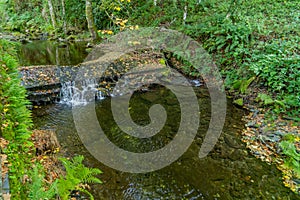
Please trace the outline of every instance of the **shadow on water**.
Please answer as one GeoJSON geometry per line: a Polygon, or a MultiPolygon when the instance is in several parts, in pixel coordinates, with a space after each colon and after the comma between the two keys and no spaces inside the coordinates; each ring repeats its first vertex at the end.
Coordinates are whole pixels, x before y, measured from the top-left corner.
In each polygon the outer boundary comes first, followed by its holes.
{"type": "MultiPolygon", "coordinates": [[[[66,156],[73,156],[79,154],[85,155],[87,166],[100,168],[104,173],[99,176],[104,184],[92,186],[92,192],[96,199],[132,199],[136,200],[145,199],[237,199],[298,199],[295,195],[282,185],[280,173],[275,166],[264,163],[250,155],[240,140],[240,134],[243,127],[242,117],[245,112],[233,106],[229,99],[228,104],[226,122],[221,136],[213,151],[206,158],[198,159],[198,153],[210,121],[210,102],[208,90],[200,88],[195,88],[200,108],[200,126],[196,137],[193,143],[185,153],[176,161],[170,165],[157,171],[141,174],[132,174],[114,170],[98,161],[88,152],[82,144],[77,134],[73,120],[72,111],[69,106],[60,104],[52,105],[33,110],[35,128],[55,130],[61,144],[66,151],[66,156]]],[[[149,121],[148,110],[154,104],[162,104],[167,112],[168,118],[164,127],[159,133],[151,138],[141,139],[130,137],[122,132],[114,122],[110,106],[110,97],[97,102],[95,107],[100,125],[109,139],[120,147],[129,151],[143,152],[152,151],[160,148],[172,140],[179,126],[180,116],[180,108],[174,94],[164,87],[153,87],[147,92],[133,94],[130,103],[130,110],[132,118],[137,124],[146,125],[149,121]]]]}
{"type": "Polygon", "coordinates": [[[85,59],[88,54],[86,51],[86,42],[82,41],[83,42],[63,43],[58,43],[54,41],[34,41],[20,46],[18,50],[18,55],[19,63],[21,66],[44,65],[76,65],[80,63],[85,59]]]}

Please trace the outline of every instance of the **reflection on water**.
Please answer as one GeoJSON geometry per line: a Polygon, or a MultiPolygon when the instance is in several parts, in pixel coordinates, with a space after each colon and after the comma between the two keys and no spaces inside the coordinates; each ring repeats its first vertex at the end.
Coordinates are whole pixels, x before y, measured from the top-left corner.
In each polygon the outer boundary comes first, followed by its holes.
{"type": "Polygon", "coordinates": [[[21,66],[44,65],[75,65],[81,63],[86,57],[88,53],[86,51],[86,42],[62,43],[51,41],[34,41],[20,46],[18,50],[18,55],[20,67],[21,66]]]}
{"type": "MultiPolygon", "coordinates": [[[[212,152],[206,158],[198,159],[198,153],[209,123],[210,115],[210,101],[207,89],[195,88],[200,108],[200,126],[194,142],[186,152],[174,163],[160,170],[149,173],[139,174],[126,173],[112,169],[98,161],[87,151],[80,141],[74,125],[71,107],[59,104],[41,108],[33,111],[36,128],[55,130],[61,144],[66,150],[66,156],[72,156],[79,154],[85,155],[87,166],[100,168],[104,173],[99,176],[104,184],[92,186],[92,192],[96,199],[108,199],[123,200],[132,199],[136,200],[145,199],[226,199],[298,199],[295,195],[282,185],[280,175],[276,167],[267,165],[249,154],[240,141],[239,135],[243,126],[241,119],[244,112],[234,107],[230,102],[228,105],[226,123],[219,141],[212,152]]],[[[123,133],[114,122],[110,107],[110,98],[97,102],[95,107],[100,125],[110,140],[120,147],[129,151],[142,152],[152,151],[161,148],[173,138],[178,128],[180,119],[180,108],[174,94],[162,87],[156,87],[147,92],[134,94],[130,103],[130,111],[132,119],[138,124],[144,125],[149,123],[148,111],[152,104],[160,104],[164,106],[168,114],[168,118],[164,127],[159,133],[151,138],[138,139],[123,133]]]]}

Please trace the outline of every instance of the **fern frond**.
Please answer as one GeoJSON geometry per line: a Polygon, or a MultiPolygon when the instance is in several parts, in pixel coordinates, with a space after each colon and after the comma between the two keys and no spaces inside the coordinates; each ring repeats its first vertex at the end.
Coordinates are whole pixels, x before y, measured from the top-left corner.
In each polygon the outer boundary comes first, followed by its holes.
{"type": "Polygon", "coordinates": [[[57,182],[56,181],[52,183],[48,190],[45,189],[44,182],[44,173],[40,170],[42,170],[42,167],[40,166],[36,166],[38,167],[35,167],[31,175],[32,177],[32,182],[29,186],[29,193],[28,198],[31,199],[36,199],[38,200],[43,199],[41,200],[47,199],[51,199],[55,196],[56,192],[56,186],[57,182]]]}
{"type": "MultiPolygon", "coordinates": [[[[63,199],[68,199],[69,195],[70,195],[70,191],[74,190],[79,187],[80,184],[91,183],[102,183],[101,180],[96,177],[95,176],[101,173],[102,173],[102,171],[96,168],[89,168],[87,167],[82,163],[84,159],[84,156],[80,155],[73,158],[73,159],[69,160],[65,158],[59,158],[59,159],[63,164],[66,170],[66,175],[65,177],[61,177],[58,181],[58,185],[57,185],[59,196],[63,199]]],[[[88,194],[87,191],[81,188],[82,191],[88,194]]]]}

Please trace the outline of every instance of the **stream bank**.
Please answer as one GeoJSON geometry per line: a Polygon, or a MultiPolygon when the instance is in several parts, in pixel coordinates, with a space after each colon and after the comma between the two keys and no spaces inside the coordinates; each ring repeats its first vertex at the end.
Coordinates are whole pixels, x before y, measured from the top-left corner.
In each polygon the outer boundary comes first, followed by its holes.
{"type": "Polygon", "coordinates": [[[248,113],[242,118],[245,124],[245,128],[242,132],[242,140],[253,156],[271,165],[275,165],[282,173],[282,181],[284,185],[289,188],[300,197],[300,159],[299,155],[300,149],[300,126],[299,121],[295,120],[284,113],[278,114],[272,110],[275,102],[265,105],[265,100],[258,96],[262,95],[269,96],[266,87],[261,87],[257,81],[253,81],[246,90],[244,95],[233,91],[228,91],[228,93],[234,100],[242,99],[244,105],[236,105],[248,111],[248,113]]]}
{"type": "MultiPolygon", "coordinates": [[[[237,199],[240,198],[266,198],[271,197],[268,195],[275,193],[274,199],[275,197],[276,199],[277,192],[278,194],[278,198],[283,195],[287,199],[297,199],[297,196],[293,195],[280,187],[280,175],[277,174],[275,179],[271,178],[272,180],[273,181],[269,181],[271,175],[266,174],[262,175],[261,174],[253,175],[249,175],[248,176],[249,172],[242,173],[234,171],[237,167],[238,168],[242,170],[243,166],[249,169],[256,168],[253,164],[246,164],[250,166],[246,167],[245,164],[235,164],[229,162],[231,161],[240,160],[238,161],[242,163],[245,156],[249,156],[249,154],[242,151],[235,151],[235,149],[240,149],[244,145],[237,142],[242,138],[238,138],[238,140],[234,139],[231,136],[223,137],[220,139],[220,143],[225,144],[225,147],[216,147],[216,151],[215,149],[213,153],[212,151],[211,157],[206,160],[208,163],[208,160],[212,159],[216,159],[223,158],[225,159],[224,163],[225,163],[223,167],[225,168],[229,166],[231,166],[231,170],[220,168],[214,170],[218,171],[219,170],[223,172],[232,178],[230,174],[232,174],[237,173],[238,175],[236,178],[240,176],[241,174],[241,177],[245,176],[245,178],[244,178],[246,182],[236,183],[238,185],[234,186],[228,186],[230,181],[226,180],[225,182],[223,181],[225,178],[216,177],[214,178],[210,176],[207,176],[207,179],[211,180],[211,177],[213,180],[217,180],[215,184],[208,183],[207,184],[211,186],[211,189],[204,187],[199,185],[196,180],[193,181],[196,181],[191,185],[193,186],[189,186],[189,190],[194,192],[194,190],[196,194],[197,195],[193,194],[190,196],[196,195],[193,197],[202,198],[208,198],[208,199],[213,197],[216,198],[230,199],[230,197],[233,197],[237,199]],[[275,188],[281,188],[279,194],[277,190],[270,189],[270,188],[266,189],[263,191],[259,190],[262,194],[260,195],[255,193],[253,189],[249,189],[251,188],[251,184],[249,186],[248,190],[252,191],[251,194],[245,194],[246,196],[241,195],[238,191],[242,189],[245,185],[249,185],[245,183],[249,180],[249,183],[259,183],[261,181],[267,181],[264,179],[268,179],[269,180],[265,183],[262,184],[271,184],[278,183],[275,188]],[[225,190],[229,190],[229,192],[224,194],[224,190],[219,190],[216,188],[218,188],[217,184],[216,184],[220,179],[220,183],[222,187],[222,184],[226,183],[225,190]],[[206,190],[207,190],[211,191],[206,195],[204,194],[206,190]],[[197,189],[197,187],[203,188],[201,190],[197,189]],[[250,177],[256,177],[256,179],[255,180],[250,177]],[[216,193],[215,193],[214,191],[218,191],[220,191],[216,193]],[[194,185],[198,185],[195,188],[194,185]],[[264,193],[264,191],[267,191],[267,192],[264,193]],[[226,147],[226,145],[228,146],[230,147],[226,147]]],[[[109,175],[110,173],[109,177],[115,177],[112,179],[116,179],[116,183],[122,183],[117,188],[113,189],[116,185],[109,185],[109,179],[105,181],[108,185],[103,188],[105,189],[100,189],[101,192],[99,192],[99,188],[95,185],[96,188],[94,192],[101,198],[104,197],[100,195],[108,195],[109,195],[111,190],[119,190],[119,193],[114,197],[105,196],[105,198],[120,198],[125,191],[122,189],[126,188],[130,191],[133,191],[132,195],[129,191],[131,196],[129,197],[134,197],[132,196],[136,195],[139,197],[143,196],[146,198],[148,194],[144,192],[145,187],[143,187],[143,191],[138,191],[138,187],[142,187],[140,186],[141,185],[145,186],[143,182],[135,182],[132,186],[134,187],[129,187],[131,183],[125,183],[121,181],[122,177],[126,179],[127,180],[136,180],[136,179],[129,175],[117,172],[107,172],[109,175]]],[[[76,139],[73,138],[77,136],[71,133],[72,131],[74,134],[74,130],[68,130],[65,132],[61,132],[61,133],[60,137],[65,137],[65,134],[72,134],[68,137],[64,139],[62,140],[64,141],[68,141],[71,137],[71,143],[66,143],[68,144],[63,146],[70,152],[74,151],[73,152],[74,155],[84,152],[86,153],[86,156],[89,157],[89,164],[94,163],[93,166],[98,166],[98,162],[93,159],[91,155],[88,154],[88,152],[85,152],[84,147],[83,148],[79,141],[77,143],[78,138],[76,139]],[[75,149],[79,148],[80,149],[80,153],[75,149]],[[76,144],[72,146],[72,144],[76,144]],[[70,149],[74,148],[74,150],[70,149]]],[[[70,112],[67,108],[61,107],[63,108],[54,108],[54,112],[52,109],[40,112],[45,114],[36,114],[40,117],[47,117],[48,114],[52,115],[53,111],[54,113],[56,109],[62,109],[62,110],[66,109],[66,112],[70,112]]],[[[261,164],[265,166],[261,167],[257,168],[261,170],[271,171],[271,174],[276,174],[277,169],[273,166],[275,165],[269,166],[273,169],[271,169],[263,164],[261,164]]],[[[155,180],[149,180],[149,182],[157,183],[156,182],[158,177],[163,176],[164,173],[168,174],[165,170],[161,170],[165,172],[159,172],[158,175],[150,175],[150,177],[157,177],[153,179],[155,180]]],[[[243,126],[243,124],[239,124],[238,127],[239,132],[238,130],[233,130],[237,137],[241,134],[241,130],[243,126]]],[[[153,191],[149,196],[154,198],[159,197],[159,195],[161,191],[153,191]]],[[[197,163],[197,162],[190,165],[200,166],[198,167],[201,168],[208,169],[204,167],[205,163],[204,160],[202,164],[197,163]]],[[[184,173],[189,174],[189,170],[193,171],[199,168],[191,169],[190,167],[186,167],[186,169],[190,169],[186,172],[183,168],[177,171],[181,171],[184,173]]],[[[51,120],[54,120],[56,124],[57,123],[56,119],[50,119],[50,126],[49,124],[44,127],[45,128],[50,128],[56,127],[56,126],[57,125],[51,125],[51,120]]],[[[160,63],[161,55],[157,56],[156,54],[155,60],[156,58],[156,63],[158,64],[160,63]]],[[[181,177],[176,177],[177,172],[172,172],[170,176],[175,176],[176,181],[178,178],[181,179],[181,177]]],[[[112,87],[113,85],[106,81],[104,87],[112,87]]],[[[109,171],[108,167],[101,165],[101,170],[102,168],[105,173],[105,169],[109,171]]],[[[189,178],[186,178],[193,180],[191,177],[195,176],[195,174],[191,174],[189,178]]],[[[179,196],[183,197],[185,194],[179,192],[179,196]]],[[[176,190],[178,192],[175,188],[170,188],[171,192],[176,190]]],[[[195,155],[192,155],[192,160],[196,159],[195,155]]],[[[167,196],[168,191],[166,191],[162,193],[167,196]]],[[[182,186],[181,186],[176,185],[181,189],[179,190],[183,190],[182,186]]],[[[63,116],[61,120],[65,122],[65,121],[63,116]]],[[[212,165],[217,163],[211,162],[209,161],[212,165]]],[[[144,178],[138,177],[137,180],[141,179],[143,179],[144,178]]],[[[167,183],[168,186],[172,187],[171,184],[167,183]]],[[[145,188],[148,190],[151,185],[145,188]]],[[[137,60],[140,60],[140,57],[137,57],[137,60]]],[[[165,187],[167,186],[162,186],[165,184],[161,184],[163,185],[160,187],[165,187]]],[[[199,146],[196,145],[196,150],[199,146]]],[[[213,171],[212,174],[215,174],[215,171],[213,171]]],[[[69,116],[65,118],[70,118],[70,116],[69,116]]],[[[54,128],[58,131],[60,131],[56,128],[54,128]]],[[[173,198],[170,195],[169,198],[173,198]]],[[[255,159],[252,161],[255,162],[255,159]]],[[[206,96],[208,95],[210,94],[206,94],[206,96]]],[[[170,180],[166,180],[167,182],[170,180]]],[[[157,189],[159,190],[159,188],[155,188],[157,189]]],[[[241,115],[238,116],[241,117],[241,115]]],[[[256,133],[255,136],[257,136],[256,133]]],[[[173,169],[172,166],[171,169],[173,169]]],[[[167,176],[166,179],[168,179],[167,176]]],[[[235,185],[235,183],[232,184],[235,185]]],[[[260,183],[259,186],[261,186],[260,183]]],[[[109,100],[104,100],[107,101],[109,100]]],[[[172,99],[171,102],[173,101],[172,99]]],[[[38,110],[37,113],[39,112],[38,110]]],[[[60,113],[55,113],[58,114],[60,113]]],[[[191,164],[186,164],[189,165],[191,164]]],[[[177,170],[176,168],[175,171],[177,170]]],[[[207,172],[202,172],[205,173],[207,172]]]]}
{"type": "Polygon", "coordinates": [[[260,159],[266,163],[275,165],[282,173],[282,178],[283,184],[297,194],[300,195],[300,191],[299,158],[293,156],[300,152],[300,128],[299,123],[291,120],[283,119],[280,116],[276,119],[271,119],[268,113],[265,109],[259,109],[260,108],[250,113],[244,117],[245,124],[245,128],[242,133],[242,141],[246,143],[247,148],[249,148],[251,152],[256,158],[260,159]],[[283,146],[284,142],[289,140],[288,146],[283,146]],[[288,148],[292,150],[284,149],[288,148]],[[294,148],[294,152],[292,152],[294,148]]]}

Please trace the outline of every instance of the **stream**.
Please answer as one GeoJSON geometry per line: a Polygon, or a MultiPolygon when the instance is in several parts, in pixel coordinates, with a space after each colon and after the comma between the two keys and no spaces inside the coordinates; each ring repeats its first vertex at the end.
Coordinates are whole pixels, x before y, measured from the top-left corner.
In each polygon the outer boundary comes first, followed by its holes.
{"type": "Polygon", "coordinates": [[[20,46],[18,49],[18,57],[20,66],[44,65],[76,65],[83,61],[88,54],[86,51],[86,42],[83,41],[70,43],[62,43],[51,41],[35,41],[20,46]]]}
{"type": "MultiPolygon", "coordinates": [[[[74,125],[71,106],[63,104],[48,105],[33,110],[35,128],[42,129],[50,129],[55,131],[64,150],[66,156],[85,155],[85,165],[100,168],[104,172],[99,177],[104,183],[99,185],[93,185],[92,192],[96,199],[133,199],[137,200],[144,199],[258,199],[297,199],[295,195],[282,185],[280,173],[275,166],[264,163],[249,154],[240,140],[240,133],[243,128],[243,122],[241,121],[244,111],[236,108],[229,99],[226,121],[222,134],[213,151],[205,158],[199,159],[198,154],[202,141],[208,127],[210,116],[210,102],[208,90],[196,86],[194,89],[197,95],[201,112],[200,117],[200,126],[194,141],[187,151],[176,161],[170,165],[157,171],[141,174],[135,174],[118,171],[104,165],[93,157],[86,149],[81,142],[74,125]]],[[[148,111],[152,104],[162,104],[168,113],[168,118],[164,127],[158,134],[150,138],[142,139],[131,137],[123,133],[114,121],[110,107],[110,97],[96,102],[95,108],[100,125],[109,139],[121,148],[130,151],[146,152],[161,148],[173,138],[179,125],[180,115],[180,108],[175,96],[166,87],[154,86],[146,92],[135,93],[132,97],[130,103],[132,119],[138,124],[143,125],[149,123],[148,111]]]]}
{"type": "MultiPolygon", "coordinates": [[[[200,111],[199,115],[200,119],[198,130],[193,142],[184,154],[173,163],[159,170],[147,173],[129,173],[116,170],[105,165],[93,157],[82,143],[75,127],[71,105],[63,102],[32,107],[34,129],[45,129],[55,131],[62,147],[64,156],[71,157],[78,155],[84,155],[87,167],[95,167],[100,169],[104,172],[98,177],[104,184],[96,184],[91,186],[91,192],[97,200],[105,199],[118,200],[132,200],[187,199],[191,200],[202,199],[280,199],[300,199],[282,184],[280,171],[273,165],[269,165],[252,156],[241,141],[241,132],[244,127],[244,123],[241,119],[246,112],[234,106],[229,98],[227,102],[227,112],[225,124],[221,135],[213,150],[205,158],[199,159],[198,154],[209,125],[211,115],[210,110],[211,106],[209,92],[204,86],[193,87],[198,100],[200,111]]],[[[151,152],[162,148],[174,138],[178,130],[181,116],[180,106],[176,97],[170,90],[165,87],[157,85],[150,85],[147,90],[136,92],[131,97],[129,106],[132,119],[137,125],[146,125],[150,123],[150,119],[148,113],[151,106],[159,104],[165,108],[167,115],[166,123],[159,133],[149,138],[138,138],[123,133],[114,120],[111,108],[111,96],[100,99],[95,102],[96,115],[100,125],[108,139],[119,147],[131,152],[151,152]]],[[[60,47],[56,46],[51,49],[43,46],[41,47],[53,53],[43,53],[36,55],[35,50],[41,48],[36,46],[34,52],[27,54],[31,50],[22,50],[20,54],[21,65],[62,64],[62,60],[81,62],[84,56],[84,44],[78,47],[75,54],[70,53],[54,54],[59,51],[60,47]]],[[[120,95],[112,98],[122,98],[120,95]]],[[[88,126],[85,131],[90,131],[88,126]]]]}

